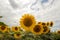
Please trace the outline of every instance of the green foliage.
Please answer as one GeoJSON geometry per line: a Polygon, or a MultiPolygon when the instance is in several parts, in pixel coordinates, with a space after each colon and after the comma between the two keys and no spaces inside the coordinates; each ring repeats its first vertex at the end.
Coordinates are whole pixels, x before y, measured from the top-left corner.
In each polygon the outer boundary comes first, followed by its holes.
{"type": "Polygon", "coordinates": [[[6,24],[4,22],[0,22],[0,26],[1,25],[5,26],[6,24]]]}

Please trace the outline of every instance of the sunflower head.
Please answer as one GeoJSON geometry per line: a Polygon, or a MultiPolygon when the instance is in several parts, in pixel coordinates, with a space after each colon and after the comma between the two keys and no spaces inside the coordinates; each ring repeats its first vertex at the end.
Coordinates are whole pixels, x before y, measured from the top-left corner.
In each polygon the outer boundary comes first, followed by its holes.
{"type": "Polygon", "coordinates": [[[15,32],[19,32],[20,28],[16,26],[12,26],[12,31],[15,32]]]}
{"type": "Polygon", "coordinates": [[[21,38],[21,34],[19,33],[15,33],[14,36],[14,38],[18,38],[17,39],[21,38]]]}
{"type": "Polygon", "coordinates": [[[34,16],[29,14],[25,14],[25,16],[24,14],[20,20],[20,23],[22,28],[27,31],[29,31],[29,28],[33,27],[36,23],[34,16]]]}
{"type": "Polygon", "coordinates": [[[50,23],[51,28],[52,27],[54,23],[53,22],[52,20],[50,23]]]}
{"type": "Polygon", "coordinates": [[[44,28],[43,33],[44,34],[45,34],[49,32],[50,31],[49,27],[45,25],[44,27],[43,25],[43,30],[44,28]]]}
{"type": "Polygon", "coordinates": [[[59,31],[58,29],[57,34],[60,34],[60,30],[59,31]]]}
{"type": "Polygon", "coordinates": [[[45,23],[47,24],[48,27],[50,23],[49,22],[45,23]]]}
{"type": "Polygon", "coordinates": [[[0,26],[0,31],[4,33],[5,32],[7,31],[7,26],[0,26]]]}
{"type": "Polygon", "coordinates": [[[43,26],[39,24],[35,25],[31,30],[31,32],[37,35],[39,35],[43,33],[43,26]]]}

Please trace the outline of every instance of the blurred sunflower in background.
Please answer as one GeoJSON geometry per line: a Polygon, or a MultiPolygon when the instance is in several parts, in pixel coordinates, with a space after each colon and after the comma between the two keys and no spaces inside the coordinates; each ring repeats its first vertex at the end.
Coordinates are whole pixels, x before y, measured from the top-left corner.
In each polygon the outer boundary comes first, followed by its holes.
{"type": "Polygon", "coordinates": [[[38,22],[38,24],[42,24],[42,22],[38,22]]]}
{"type": "Polygon", "coordinates": [[[0,31],[4,33],[5,32],[7,31],[8,26],[0,26],[0,31]]]}
{"type": "Polygon", "coordinates": [[[42,22],[42,25],[45,26],[47,24],[44,22],[42,22]]]}
{"type": "Polygon", "coordinates": [[[19,32],[20,30],[20,28],[16,26],[12,26],[12,31],[15,32],[19,32]]]}
{"type": "Polygon", "coordinates": [[[21,38],[21,34],[19,33],[15,33],[14,36],[14,38],[18,38],[17,39],[21,38]]]}
{"type": "Polygon", "coordinates": [[[44,26],[47,25],[45,22],[38,22],[38,24],[40,24],[44,26]]]}
{"type": "Polygon", "coordinates": [[[35,26],[36,22],[34,16],[29,14],[25,14],[25,16],[24,14],[20,20],[21,27],[25,30],[27,31],[31,30],[28,28],[31,28],[35,26]]]}
{"type": "Polygon", "coordinates": [[[58,29],[57,34],[60,34],[60,30],[59,31],[58,29]]]}
{"type": "Polygon", "coordinates": [[[44,27],[43,25],[43,30],[44,28],[43,33],[43,34],[47,34],[50,30],[50,28],[49,27],[45,25],[44,27]]]}
{"type": "Polygon", "coordinates": [[[43,33],[43,26],[39,24],[35,25],[32,29],[31,27],[31,32],[34,34],[39,35],[43,33]]]}
{"type": "Polygon", "coordinates": [[[45,23],[47,24],[48,27],[50,23],[49,22],[45,23]]]}
{"type": "Polygon", "coordinates": [[[8,34],[11,30],[11,28],[9,26],[7,29],[8,34]]]}
{"type": "Polygon", "coordinates": [[[50,23],[50,27],[52,27],[54,23],[53,22],[52,20],[50,23]]]}

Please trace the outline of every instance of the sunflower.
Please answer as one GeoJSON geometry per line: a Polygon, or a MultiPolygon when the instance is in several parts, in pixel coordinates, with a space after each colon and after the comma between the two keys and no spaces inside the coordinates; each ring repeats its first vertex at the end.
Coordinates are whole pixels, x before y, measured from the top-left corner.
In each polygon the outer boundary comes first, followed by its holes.
{"type": "Polygon", "coordinates": [[[33,27],[34,25],[35,27],[36,22],[34,16],[29,14],[25,14],[25,16],[24,14],[20,20],[20,23],[22,28],[27,31],[31,31],[28,29],[33,27]]]}
{"type": "Polygon", "coordinates": [[[19,32],[20,30],[20,28],[16,26],[12,26],[12,31],[15,32],[19,32]]]}
{"type": "Polygon", "coordinates": [[[39,35],[43,33],[43,26],[39,24],[35,25],[31,30],[31,32],[37,35],[39,35]]]}
{"type": "Polygon", "coordinates": [[[6,33],[7,31],[9,33],[11,30],[8,26],[6,33]]]}
{"type": "Polygon", "coordinates": [[[6,32],[8,27],[6,26],[0,26],[0,31],[4,33],[5,32],[6,32]]]}
{"type": "Polygon", "coordinates": [[[58,29],[57,34],[60,34],[60,30],[59,31],[58,29]]]}
{"type": "Polygon", "coordinates": [[[47,24],[48,27],[50,23],[49,22],[45,23],[47,24]]]}
{"type": "Polygon", "coordinates": [[[51,28],[52,27],[54,23],[51,21],[50,24],[51,28]]]}
{"type": "Polygon", "coordinates": [[[37,23],[44,26],[48,24],[44,22],[43,22],[39,22],[37,23]]]}
{"type": "Polygon", "coordinates": [[[16,39],[21,38],[21,34],[19,33],[15,33],[14,36],[14,38],[18,38],[16,39]]]}
{"type": "Polygon", "coordinates": [[[42,24],[42,22],[38,22],[38,24],[42,24]]]}
{"type": "Polygon", "coordinates": [[[43,33],[44,34],[45,34],[49,32],[50,31],[49,27],[45,25],[44,27],[43,25],[43,30],[44,28],[43,33]]]}
{"type": "Polygon", "coordinates": [[[45,26],[47,24],[44,22],[42,22],[42,25],[45,26]]]}

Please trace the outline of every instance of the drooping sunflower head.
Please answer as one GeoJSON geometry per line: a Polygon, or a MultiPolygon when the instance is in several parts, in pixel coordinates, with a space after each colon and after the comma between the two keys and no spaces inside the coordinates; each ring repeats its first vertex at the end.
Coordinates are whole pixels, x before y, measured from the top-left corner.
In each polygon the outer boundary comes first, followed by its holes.
{"type": "Polygon", "coordinates": [[[20,20],[20,23],[22,28],[27,31],[29,30],[29,28],[33,27],[36,23],[34,16],[29,14],[25,14],[25,16],[24,14],[20,20]]]}
{"type": "Polygon", "coordinates": [[[45,25],[44,27],[43,25],[43,30],[44,28],[43,33],[44,34],[45,34],[49,32],[50,31],[49,27],[45,25]]]}
{"type": "Polygon", "coordinates": [[[15,33],[14,36],[14,38],[18,38],[17,39],[21,38],[21,34],[19,33],[15,33]]]}
{"type": "Polygon", "coordinates": [[[7,31],[7,26],[0,26],[0,31],[4,33],[5,32],[7,31]]]}
{"type": "Polygon", "coordinates": [[[12,31],[15,32],[19,32],[20,28],[16,26],[12,26],[12,31]]]}
{"type": "Polygon", "coordinates": [[[52,27],[54,23],[53,22],[52,20],[50,23],[50,27],[52,27]]]}
{"type": "Polygon", "coordinates": [[[37,35],[39,35],[43,33],[43,26],[39,24],[35,25],[31,30],[31,32],[37,35]]]}

